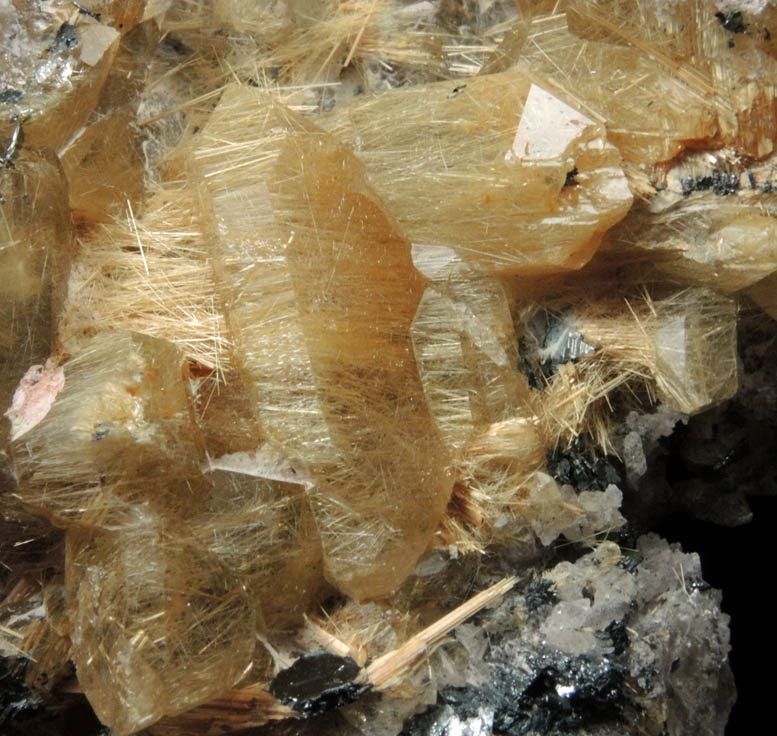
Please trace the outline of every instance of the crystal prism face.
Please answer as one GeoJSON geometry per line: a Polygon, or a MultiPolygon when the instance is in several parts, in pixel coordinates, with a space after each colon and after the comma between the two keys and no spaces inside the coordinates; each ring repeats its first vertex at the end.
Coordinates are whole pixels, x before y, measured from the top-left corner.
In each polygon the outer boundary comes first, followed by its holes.
{"type": "Polygon", "coordinates": [[[736,341],[736,302],[707,289],[691,289],[656,304],[656,325],[653,332],[656,355],[656,367],[655,380],[660,397],[666,405],[687,414],[693,414],[722,402],[735,394],[738,384],[736,341]]]}
{"type": "Polygon", "coordinates": [[[166,530],[142,505],[133,508],[134,518],[118,532],[68,530],[67,540],[66,592],[71,624],[72,654],[80,684],[101,721],[119,736],[135,732],[168,715],[178,714],[222,693],[243,675],[254,654],[256,627],[254,609],[239,578],[199,544],[184,541],[180,535],[166,530]]]}
{"type": "Polygon", "coordinates": [[[722,201],[720,196],[705,193],[691,195],[659,213],[645,214],[640,218],[630,217],[618,226],[615,236],[626,247],[636,247],[650,255],[661,270],[676,277],[729,294],[753,285],[777,270],[777,221],[771,203],[767,201],[760,207],[754,207],[746,200],[722,201]]]}
{"type": "Polygon", "coordinates": [[[308,505],[303,484],[271,479],[276,461],[264,447],[251,452],[235,453],[211,461],[211,471],[206,474],[213,486],[207,509],[191,520],[192,533],[205,549],[238,574],[257,610],[257,616],[271,628],[298,624],[327,588],[323,581],[323,563],[321,545],[314,520],[308,505]]]}
{"type": "Polygon", "coordinates": [[[448,460],[426,406],[412,351],[409,328],[423,291],[422,279],[412,265],[409,242],[399,235],[366,182],[360,162],[329,135],[259,93],[235,88],[226,92],[203,133],[201,146],[195,153],[205,205],[213,213],[212,248],[229,323],[235,335],[235,360],[253,394],[255,417],[268,438],[305,471],[312,484],[308,494],[322,544],[326,579],[355,598],[387,594],[398,586],[424,551],[444,512],[450,492],[448,460]],[[242,187],[234,188],[222,172],[240,166],[242,187]]]}
{"type": "MultiPolygon", "coordinates": [[[[57,159],[51,152],[25,149],[9,166],[0,166],[0,306],[0,400],[5,408],[9,405],[15,388],[32,364],[44,363],[51,352],[55,318],[61,302],[65,273],[73,246],[74,233],[67,203],[67,182],[57,159]]],[[[4,418],[0,438],[5,442],[8,428],[4,418]]]]}
{"type": "Polygon", "coordinates": [[[73,359],[64,365],[64,385],[44,419],[16,440],[12,449],[22,499],[59,524],[81,523],[103,527],[120,526],[130,504],[147,501],[161,514],[190,515],[209,488],[199,469],[201,450],[183,374],[183,358],[175,346],[165,341],[132,332],[109,332],[98,335],[73,359]]]}
{"type": "Polygon", "coordinates": [[[498,281],[463,261],[451,250],[450,257],[446,265],[429,272],[432,280],[423,295],[411,327],[413,345],[426,399],[443,440],[452,451],[460,451],[470,440],[475,432],[493,423],[507,419],[521,408],[530,391],[525,379],[518,371],[517,341],[504,289],[498,281]]]}
{"type": "Polygon", "coordinates": [[[605,129],[518,69],[472,79],[460,87],[447,82],[392,91],[348,106],[320,121],[329,131],[350,144],[363,162],[372,185],[413,244],[449,246],[468,262],[493,275],[539,275],[582,267],[593,255],[605,231],[625,215],[633,200],[621,163],[621,155],[607,139],[605,129]]]}

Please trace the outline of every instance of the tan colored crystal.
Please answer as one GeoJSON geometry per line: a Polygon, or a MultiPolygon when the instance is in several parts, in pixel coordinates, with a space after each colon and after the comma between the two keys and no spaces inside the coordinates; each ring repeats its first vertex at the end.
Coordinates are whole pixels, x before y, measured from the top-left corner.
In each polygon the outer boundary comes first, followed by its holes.
{"type": "Polygon", "coordinates": [[[277,478],[284,472],[293,477],[295,473],[266,447],[251,452],[235,453],[211,460],[212,471],[206,474],[213,486],[208,508],[192,521],[192,532],[202,545],[238,575],[257,608],[257,612],[271,629],[297,624],[329,588],[324,582],[321,544],[315,522],[307,503],[306,486],[302,483],[285,482],[277,478]]]}
{"type": "Polygon", "coordinates": [[[130,330],[173,342],[187,358],[205,368],[215,370],[223,380],[229,367],[228,332],[222,315],[215,305],[216,296],[205,244],[196,219],[196,194],[182,181],[172,181],[158,187],[146,198],[143,215],[129,210],[114,222],[97,225],[89,238],[88,247],[82,248],[75,258],[72,266],[65,312],[58,324],[58,339],[66,353],[77,355],[97,331],[130,330]]]}
{"type": "Polygon", "coordinates": [[[605,231],[624,216],[633,200],[616,149],[607,141],[604,127],[563,100],[555,90],[518,69],[468,80],[465,84],[441,83],[394,90],[343,107],[320,123],[351,146],[364,163],[370,182],[413,244],[447,246],[488,273],[506,275],[537,275],[580,267],[592,257],[605,231]]]}
{"type": "Polygon", "coordinates": [[[380,78],[369,69],[378,64],[390,66],[405,77],[440,78],[445,75],[442,47],[446,37],[430,24],[422,22],[432,13],[424,7],[409,8],[400,0],[310,0],[268,4],[243,0],[217,0],[213,3],[211,23],[214,28],[228,31],[231,41],[230,66],[241,80],[255,73],[257,60],[268,67],[283,86],[341,82],[342,88],[331,90],[339,96],[353,95],[356,88],[368,88],[380,78]],[[257,44],[264,53],[257,55],[257,44]]]}
{"type": "Polygon", "coordinates": [[[739,197],[723,198],[712,193],[693,194],[658,213],[633,212],[612,234],[613,241],[626,248],[634,246],[649,253],[653,261],[661,270],[674,277],[730,294],[756,283],[777,269],[777,219],[764,208],[754,207],[750,201],[739,197]]]}
{"type": "Polygon", "coordinates": [[[119,736],[140,730],[164,716],[182,712],[220,694],[238,681],[253,658],[256,627],[254,609],[239,579],[201,546],[172,534],[150,514],[147,507],[137,506],[120,533],[68,530],[66,572],[67,605],[71,621],[72,654],[80,684],[99,718],[119,736]]]}
{"type": "Polygon", "coordinates": [[[652,329],[656,355],[656,384],[659,395],[667,406],[691,414],[722,402],[735,394],[738,386],[736,340],[736,303],[708,289],[692,289],[656,304],[657,325],[652,329]]]}
{"type": "Polygon", "coordinates": [[[0,137],[10,131],[9,120],[25,120],[25,133],[28,144],[49,147],[58,152],[65,148],[73,136],[86,124],[96,105],[117,53],[120,36],[130,31],[143,17],[146,0],[92,0],[89,10],[99,15],[99,19],[53,3],[42,4],[28,0],[5,4],[0,14],[0,26],[8,30],[16,42],[3,45],[0,51],[0,67],[4,87],[21,94],[14,94],[0,124],[0,137]]]}
{"type": "Polygon", "coordinates": [[[227,90],[207,126],[196,156],[206,208],[214,214],[212,240],[215,264],[235,342],[235,358],[252,393],[257,420],[268,438],[307,473],[313,485],[308,493],[321,538],[327,579],[355,598],[387,594],[403,580],[426,547],[444,511],[450,491],[446,457],[427,410],[410,343],[409,327],[424,288],[410,258],[410,244],[399,236],[366,182],[359,161],[333,138],[260,93],[236,87],[227,90]]]}
{"type": "MultiPolygon", "coordinates": [[[[9,38],[0,51],[0,390],[14,439],[0,429],[0,576],[35,612],[16,630],[22,610],[0,595],[0,647],[28,655],[28,683],[42,691],[83,691],[113,733],[212,733],[258,726],[293,714],[263,688],[290,660],[323,647],[354,658],[377,688],[345,717],[363,731],[398,731],[421,697],[434,701],[435,680],[415,664],[444,634],[416,636],[430,620],[456,609],[486,554],[527,561],[559,537],[591,546],[622,523],[620,490],[581,491],[550,478],[548,453],[621,450],[620,424],[629,410],[662,405],[646,441],[677,419],[726,401],[737,388],[736,299],[748,296],[777,318],[777,265],[772,148],[777,137],[777,48],[769,30],[777,11],[747,14],[742,33],[725,28],[711,0],[270,0],[88,0],[0,0],[0,26],[9,38]],[[725,198],[703,190],[694,168],[726,178],[725,198]],[[390,683],[416,699],[399,705],[378,690],[390,683]],[[63,290],[73,240],[72,209],[81,246],[63,290]]],[[[450,674],[487,641],[473,625],[441,659],[450,674]]]]}
{"type": "Polygon", "coordinates": [[[123,524],[131,503],[148,501],[157,513],[186,515],[194,511],[209,487],[199,470],[203,449],[191,415],[190,402],[184,380],[182,356],[173,344],[133,332],[109,332],[98,335],[73,359],[64,365],[64,386],[43,420],[16,439],[12,447],[20,494],[24,501],[59,524],[87,524],[109,528],[123,524]]]}
{"type": "MultiPolygon", "coordinates": [[[[596,352],[580,361],[583,368],[602,380],[617,384],[634,377],[651,375],[659,398],[666,406],[686,414],[694,414],[718,404],[732,396],[736,391],[738,384],[736,341],[736,302],[707,288],[689,288],[663,298],[629,305],[631,314],[627,319],[603,299],[590,309],[583,308],[569,319],[571,324],[584,335],[586,341],[598,347],[596,352]]],[[[579,376],[570,385],[569,391],[575,393],[580,385],[590,381],[595,386],[602,386],[579,376]]],[[[585,400],[594,400],[594,395],[585,400]]]]}
{"type": "Polygon", "coordinates": [[[717,131],[714,102],[706,97],[712,85],[703,77],[676,78],[674,69],[662,55],[658,62],[622,39],[620,45],[609,38],[605,41],[590,39],[599,27],[589,23],[583,38],[568,30],[566,13],[535,18],[529,25],[526,41],[518,47],[518,55],[512,59],[533,72],[549,76],[590,116],[605,123],[609,140],[616,145],[626,160],[637,162],[667,161],[683,149],[684,141],[713,136],[717,131]]]}
{"type": "Polygon", "coordinates": [[[464,262],[451,249],[429,247],[425,250],[438,251],[437,260],[420,264],[423,253],[414,259],[430,282],[421,300],[411,328],[414,350],[427,401],[443,440],[454,451],[460,451],[470,440],[475,432],[493,423],[507,419],[521,409],[529,390],[525,378],[518,371],[517,341],[504,289],[498,281],[464,262]]]}
{"type": "MultiPolygon", "coordinates": [[[[147,66],[160,34],[156,21],[148,21],[127,32],[118,40],[111,66],[89,119],[76,131],[63,147],[60,154],[70,187],[70,203],[76,220],[88,223],[109,221],[120,211],[126,210],[128,204],[139,208],[144,188],[145,170],[140,133],[134,126],[140,90],[145,80],[147,66]]],[[[119,35],[113,28],[99,25],[100,29],[107,29],[119,35]]]]}
{"type": "MultiPolygon", "coordinates": [[[[0,167],[0,303],[0,401],[4,409],[10,405],[12,395],[18,383],[31,365],[44,363],[52,351],[54,324],[61,308],[66,272],[73,248],[74,234],[68,206],[67,184],[58,161],[49,150],[24,149],[10,165],[0,167]]],[[[0,420],[0,441],[4,444],[8,434],[8,422],[3,416],[0,420]]]]}
{"type": "MultiPolygon", "coordinates": [[[[709,147],[733,145],[740,154],[758,158],[773,152],[777,109],[777,62],[760,49],[752,31],[734,34],[725,28],[715,3],[703,1],[676,3],[660,3],[644,0],[614,5],[610,0],[570,0],[567,16],[571,33],[601,42],[603,47],[615,45],[640,56],[643,72],[652,69],[648,76],[623,74],[631,65],[617,65],[617,57],[609,56],[609,64],[600,64],[593,58],[586,59],[595,75],[585,72],[592,79],[605,74],[614,79],[635,79],[636,88],[653,88],[654,94],[650,104],[633,106],[652,127],[660,119],[676,126],[667,136],[681,145],[703,138],[709,147]],[[693,135],[688,135],[688,124],[699,126],[693,135]]],[[[626,100],[633,100],[634,86],[624,88],[621,81],[613,96],[600,95],[608,113],[626,100]]],[[[620,146],[629,139],[629,123],[613,140],[620,146]]],[[[619,116],[608,114],[615,122],[619,116]]],[[[584,50],[582,59],[590,55],[584,50]]]]}

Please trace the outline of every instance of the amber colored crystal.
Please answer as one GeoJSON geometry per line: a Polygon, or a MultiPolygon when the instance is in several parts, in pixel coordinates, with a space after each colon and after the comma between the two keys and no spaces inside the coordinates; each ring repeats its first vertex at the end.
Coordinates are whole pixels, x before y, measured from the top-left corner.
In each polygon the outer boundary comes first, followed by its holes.
{"type": "Polygon", "coordinates": [[[129,504],[148,501],[157,513],[186,515],[196,510],[198,501],[209,491],[199,468],[202,456],[199,436],[191,415],[190,401],[184,381],[182,356],[171,343],[134,332],[103,332],[86,345],[79,355],[64,365],[64,385],[44,419],[15,440],[12,449],[22,500],[60,524],[80,523],[104,527],[120,526],[130,510],[129,504]]]}
{"type": "Polygon", "coordinates": [[[209,503],[205,511],[192,520],[192,532],[206,550],[213,554],[239,576],[256,607],[257,613],[271,629],[300,623],[303,614],[312,609],[315,602],[329,588],[324,584],[321,545],[315,523],[307,502],[305,484],[286,482],[268,476],[279,474],[280,465],[266,449],[259,448],[252,452],[236,453],[211,460],[213,470],[206,474],[213,486],[209,503]]]}
{"type": "Polygon", "coordinates": [[[444,511],[450,490],[446,458],[424,401],[410,341],[410,324],[424,288],[410,258],[410,244],[398,234],[367,184],[359,161],[334,139],[265,96],[248,89],[227,89],[205,130],[200,148],[195,153],[206,207],[214,214],[213,250],[230,326],[236,339],[235,360],[252,392],[257,420],[269,439],[308,475],[313,486],[308,492],[323,546],[326,577],[340,589],[357,598],[389,593],[403,580],[426,547],[444,511]]]}
{"type": "Polygon", "coordinates": [[[140,90],[144,83],[147,65],[160,33],[157,23],[152,20],[137,26],[121,37],[110,69],[90,117],[65,145],[60,154],[70,187],[70,200],[75,219],[90,222],[109,221],[118,211],[127,209],[127,202],[138,211],[144,189],[145,167],[141,145],[140,131],[134,127],[140,90]]]}
{"type": "Polygon", "coordinates": [[[450,249],[430,246],[423,250],[435,252],[436,259],[418,263],[425,255],[422,251],[414,259],[431,282],[420,301],[411,329],[414,350],[427,401],[443,439],[452,451],[462,450],[476,432],[493,423],[505,420],[521,409],[529,390],[526,380],[518,371],[517,342],[505,292],[500,282],[466,263],[450,249]]]}
{"type": "Polygon", "coordinates": [[[574,26],[575,34],[567,27],[567,14],[535,18],[529,27],[527,41],[520,47],[520,63],[533,71],[551,76],[576,99],[583,110],[607,122],[608,139],[616,145],[626,159],[637,163],[669,160],[683,149],[686,141],[713,137],[717,131],[717,102],[709,75],[677,65],[652,43],[629,44],[630,37],[607,37],[607,30],[620,31],[622,26],[611,22],[611,14],[603,13],[601,24],[587,20],[574,26]]]}
{"type": "MultiPolygon", "coordinates": [[[[73,249],[74,234],[68,206],[68,188],[60,163],[50,151],[24,148],[10,165],[0,167],[0,399],[4,408],[9,406],[14,389],[31,364],[44,363],[52,351],[54,327],[63,299],[66,272],[73,249]]],[[[8,435],[8,423],[4,416],[1,420],[0,439],[4,443],[8,435]]]]}
{"type": "Polygon", "coordinates": [[[250,397],[238,376],[230,374],[220,381],[216,373],[196,381],[195,412],[207,455],[205,476],[212,487],[204,508],[190,519],[192,534],[202,542],[203,546],[241,576],[259,615],[271,630],[296,624],[321,596],[332,592],[323,577],[323,561],[320,538],[307,499],[310,479],[262,436],[252,412],[250,397]]]}
{"type": "Polygon", "coordinates": [[[407,8],[403,2],[396,0],[309,0],[279,4],[256,3],[251,0],[216,0],[212,5],[210,25],[230,38],[231,53],[228,58],[236,76],[246,78],[249,73],[256,74],[254,59],[246,56],[245,49],[257,42],[269,52],[261,60],[283,86],[307,84],[314,79],[320,82],[342,82],[342,88],[333,92],[345,98],[356,87],[355,78],[360,88],[378,76],[368,72],[370,66],[380,64],[389,65],[403,75],[442,78],[445,74],[441,44],[448,39],[437,29],[421,22],[426,13],[420,8],[407,8]]]}
{"type": "Polygon", "coordinates": [[[215,305],[215,291],[203,236],[196,220],[196,194],[182,182],[174,181],[155,188],[145,199],[142,216],[128,207],[125,216],[96,226],[89,236],[88,247],[81,248],[73,262],[64,312],[57,326],[58,339],[64,352],[75,356],[98,330],[130,330],[174,342],[188,360],[195,361],[200,368],[216,371],[215,381],[209,384],[207,398],[211,388],[227,389],[223,382],[232,383],[232,375],[228,375],[227,331],[223,317],[215,305]]]}
{"type": "Polygon", "coordinates": [[[777,270],[777,218],[765,207],[754,207],[750,200],[739,198],[722,198],[714,193],[695,193],[657,213],[633,212],[619,225],[610,237],[623,248],[636,247],[641,251],[649,253],[653,262],[668,275],[730,294],[754,284],[777,270]]]}
{"type": "Polygon", "coordinates": [[[372,185],[398,221],[404,234],[415,244],[447,246],[488,273],[506,275],[536,275],[581,267],[594,253],[604,232],[624,216],[633,200],[616,150],[606,139],[605,128],[558,96],[554,88],[534,82],[532,77],[519,69],[467,80],[466,84],[440,83],[392,91],[354,103],[322,119],[322,125],[351,145],[363,162],[372,185]]]}
{"type": "Polygon", "coordinates": [[[184,541],[155,519],[146,506],[135,506],[132,519],[118,532],[69,530],[67,535],[66,594],[71,625],[72,655],[81,686],[99,718],[119,736],[139,731],[165,715],[180,713],[222,693],[242,676],[253,658],[256,626],[254,609],[239,579],[198,543],[184,541]]]}
{"type": "MultiPolygon", "coordinates": [[[[0,1],[0,266],[0,580],[22,596],[0,595],[0,654],[27,656],[26,684],[43,696],[83,693],[112,734],[213,734],[253,727],[294,714],[270,681],[294,659],[325,647],[356,660],[362,672],[338,693],[312,693],[311,710],[371,689],[361,705],[327,716],[367,733],[395,734],[442,687],[483,683],[475,667],[488,643],[483,620],[508,644],[516,615],[545,637],[539,621],[555,605],[513,605],[548,591],[532,584],[499,611],[451,635],[456,640],[426,666],[417,666],[458,618],[445,617],[491,574],[541,572],[558,537],[592,546],[625,522],[605,453],[622,453],[629,487],[664,492],[649,464],[675,420],[721,405],[738,389],[737,310],[749,297],[777,320],[777,239],[773,150],[777,127],[777,10],[746,11],[736,33],[711,0],[211,0],[0,1]],[[588,451],[596,481],[563,476],[565,457],[588,473],[588,451]],[[433,620],[434,638],[412,637],[433,620]]],[[[572,596],[554,615],[553,626],[596,607],[562,562],[551,581],[572,596]]],[[[657,733],[684,693],[654,698],[657,733]]],[[[631,599],[637,576],[615,568],[616,545],[604,549],[631,599]]],[[[622,643],[613,641],[584,632],[598,654],[622,643]]],[[[641,645],[630,632],[624,663],[641,645]]],[[[575,621],[555,642],[579,637],[575,621]]],[[[659,580],[650,564],[636,575],[659,580]]],[[[634,627],[651,616],[631,611],[634,627]]]]}
{"type": "MultiPolygon", "coordinates": [[[[649,64],[655,73],[644,78],[638,74],[628,77],[622,73],[629,66],[593,63],[594,77],[611,75],[611,79],[635,79],[637,88],[652,89],[653,97],[649,106],[634,105],[636,113],[678,126],[668,136],[681,144],[680,131],[689,132],[687,125],[705,124],[694,135],[685,135],[685,141],[703,138],[708,146],[732,145],[743,155],[759,158],[774,151],[777,105],[777,62],[762,51],[752,32],[735,34],[724,26],[715,3],[700,0],[678,3],[656,3],[651,0],[570,0],[567,14],[570,31],[586,39],[593,39],[605,45],[631,49],[642,57],[642,70],[649,64]],[[686,117],[685,128],[682,119],[684,109],[686,117]]],[[[633,97],[634,87],[624,89],[621,83],[603,105],[620,104],[633,97]]],[[[627,130],[625,137],[619,132],[616,143],[629,138],[627,130]]]]}
{"type": "Polygon", "coordinates": [[[143,17],[147,0],[96,0],[88,4],[95,15],[76,13],[72,23],[68,19],[73,10],[66,14],[52,3],[43,4],[29,0],[22,0],[11,4],[6,4],[0,13],[0,24],[14,39],[14,44],[3,44],[0,54],[0,70],[4,85],[15,92],[8,102],[8,113],[0,123],[0,135],[5,135],[12,125],[7,121],[24,120],[25,133],[30,144],[50,147],[59,152],[87,122],[95,107],[113,63],[121,35],[130,31],[143,17]]]}

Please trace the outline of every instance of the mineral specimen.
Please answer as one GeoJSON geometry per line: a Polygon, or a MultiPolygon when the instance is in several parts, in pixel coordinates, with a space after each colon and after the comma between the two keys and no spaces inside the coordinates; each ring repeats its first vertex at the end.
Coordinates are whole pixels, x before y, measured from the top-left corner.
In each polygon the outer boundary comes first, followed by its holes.
{"type": "Polygon", "coordinates": [[[186,516],[202,504],[210,489],[199,469],[203,456],[201,440],[193,421],[181,354],[173,344],[144,335],[125,331],[100,333],[64,368],[63,387],[43,419],[15,440],[11,447],[21,499],[60,525],[86,525],[108,529],[121,527],[127,514],[132,520],[134,504],[147,502],[161,514],[186,516]]]}
{"type": "Polygon", "coordinates": [[[739,7],[728,0],[481,0],[329,0],[274,2],[0,0],[0,215],[0,587],[0,678],[8,672],[11,696],[0,700],[0,728],[34,728],[55,703],[88,699],[100,720],[119,736],[144,730],[152,736],[210,735],[257,727],[268,733],[365,734],[721,734],[734,696],[720,595],[703,582],[698,559],[646,532],[679,511],[726,526],[752,518],[746,494],[777,489],[770,451],[777,433],[774,369],[776,282],[777,11],[756,0],[739,7]]]}
{"type": "Polygon", "coordinates": [[[451,489],[446,456],[433,428],[412,354],[409,327],[421,296],[421,281],[411,262],[410,244],[398,234],[366,181],[357,158],[329,136],[264,95],[235,87],[227,91],[205,130],[195,157],[199,165],[205,207],[213,212],[212,248],[228,323],[235,333],[235,360],[252,390],[254,413],[260,426],[311,479],[310,498],[324,553],[325,572],[330,582],[356,598],[387,594],[398,586],[424,551],[442,516],[451,489]],[[241,187],[233,187],[227,172],[239,166],[241,187]]]}
{"type": "Polygon", "coordinates": [[[438,703],[408,723],[403,733],[409,736],[442,732],[457,719],[487,718],[489,726],[479,733],[541,734],[551,732],[615,734],[640,729],[677,734],[723,734],[727,711],[735,695],[727,658],[729,643],[727,616],[719,610],[719,594],[701,585],[698,556],[685,554],[651,534],[639,540],[632,560],[623,557],[617,546],[607,542],[575,563],[561,562],[501,605],[480,623],[490,641],[483,650],[472,650],[471,632],[461,631],[451,652],[454,668],[438,668],[438,703]],[[472,670],[467,682],[461,682],[459,671],[472,670]],[[685,677],[684,667],[692,667],[696,675],[685,677]],[[514,630],[516,614],[520,621],[520,634],[514,630]],[[699,702],[715,704],[701,709],[699,702]]]}
{"type": "Polygon", "coordinates": [[[424,270],[431,282],[419,303],[411,329],[414,350],[426,398],[443,441],[453,450],[462,450],[476,431],[494,422],[508,419],[512,414],[526,412],[523,403],[528,402],[528,384],[516,370],[518,360],[516,339],[506,296],[500,283],[463,261],[451,250],[445,248],[444,261],[424,270]]]}
{"type": "Polygon", "coordinates": [[[145,507],[134,506],[135,517],[118,532],[69,530],[67,544],[67,600],[71,625],[72,657],[82,686],[100,719],[118,735],[133,733],[163,716],[182,712],[222,693],[244,675],[252,660],[256,631],[254,612],[243,585],[214,555],[168,531],[145,507]]]}
{"type": "Polygon", "coordinates": [[[320,122],[335,135],[350,143],[364,164],[371,182],[413,244],[447,246],[487,273],[500,275],[538,275],[584,266],[598,246],[604,232],[626,214],[632,200],[618,150],[607,141],[605,129],[520,69],[471,79],[463,86],[444,83],[392,91],[342,108],[320,122]],[[574,185],[568,186],[568,175],[574,170],[574,185]]]}

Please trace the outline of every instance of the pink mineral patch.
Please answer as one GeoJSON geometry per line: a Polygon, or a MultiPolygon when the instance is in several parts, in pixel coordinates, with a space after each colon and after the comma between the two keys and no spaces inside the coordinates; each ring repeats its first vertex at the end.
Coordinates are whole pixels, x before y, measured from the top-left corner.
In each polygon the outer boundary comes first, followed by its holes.
{"type": "Polygon", "coordinates": [[[22,436],[40,422],[48,413],[56,397],[64,386],[65,381],[63,368],[48,365],[32,365],[20,381],[13,396],[11,406],[4,414],[11,420],[11,439],[14,440],[22,436]]]}

